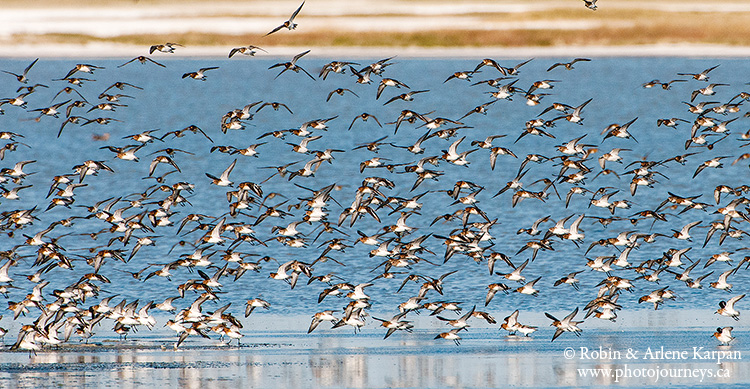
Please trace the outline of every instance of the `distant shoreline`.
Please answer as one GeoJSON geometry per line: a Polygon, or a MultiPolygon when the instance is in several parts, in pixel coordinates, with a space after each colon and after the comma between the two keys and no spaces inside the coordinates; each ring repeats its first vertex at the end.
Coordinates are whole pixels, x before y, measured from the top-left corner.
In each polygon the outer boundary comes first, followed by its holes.
{"type": "MultiPolygon", "coordinates": [[[[600,57],[648,57],[745,58],[750,57],[750,46],[704,45],[680,44],[658,44],[652,45],[601,46],[506,47],[488,47],[484,48],[470,47],[365,47],[334,46],[330,47],[307,47],[289,46],[267,47],[268,53],[260,53],[253,57],[234,56],[233,60],[239,61],[267,57],[273,58],[291,56],[307,49],[311,50],[310,57],[335,57],[364,58],[396,55],[403,58],[472,58],[483,57],[506,58],[547,57],[577,57],[581,56],[600,57]]],[[[0,48],[0,58],[122,58],[148,54],[148,47],[132,45],[95,43],[82,45],[72,44],[41,44],[5,45],[0,48]]],[[[149,57],[154,58],[227,57],[231,47],[227,46],[190,46],[176,50],[173,54],[155,53],[149,57]]]]}
{"type": "MultiPolygon", "coordinates": [[[[486,56],[501,58],[594,56],[599,57],[643,56],[684,57],[750,57],[750,3],[721,0],[708,7],[699,0],[665,0],[658,3],[628,0],[608,0],[595,11],[586,9],[582,1],[522,0],[489,1],[469,0],[458,3],[441,0],[412,1],[398,0],[361,1],[319,0],[308,2],[295,21],[300,27],[291,32],[285,29],[271,35],[267,33],[284,21],[299,4],[300,0],[220,0],[215,2],[154,0],[147,1],[107,0],[93,3],[74,0],[40,0],[32,5],[16,0],[5,1],[0,18],[0,57],[47,58],[119,58],[148,54],[149,45],[171,42],[185,44],[173,55],[184,57],[226,57],[233,45],[258,45],[269,51],[258,56],[287,57],[311,48],[311,57],[374,57],[394,55],[417,58],[442,57],[456,58],[486,56]]],[[[165,58],[165,53],[153,53],[152,58],[165,58]]]]}

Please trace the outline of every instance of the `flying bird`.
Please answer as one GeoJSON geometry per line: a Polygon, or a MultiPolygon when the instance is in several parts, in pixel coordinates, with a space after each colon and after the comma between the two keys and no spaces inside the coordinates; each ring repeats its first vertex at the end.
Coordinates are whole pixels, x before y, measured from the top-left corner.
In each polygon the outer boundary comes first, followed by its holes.
{"type": "Polygon", "coordinates": [[[557,67],[562,66],[567,70],[571,70],[575,68],[573,66],[576,62],[591,61],[591,59],[585,58],[576,58],[570,62],[564,63],[556,63],[551,66],[547,69],[548,72],[557,67]]]}
{"type": "Polygon", "coordinates": [[[134,58],[121,65],[118,66],[118,68],[124,67],[124,66],[136,61],[140,62],[141,64],[145,64],[148,62],[150,62],[161,67],[167,68],[166,67],[166,66],[153,60],[148,57],[144,56],[138,56],[134,58]]]}
{"type": "Polygon", "coordinates": [[[259,50],[267,53],[268,52],[260,47],[252,45],[247,46],[232,48],[229,53],[228,58],[232,58],[237,53],[248,56],[253,56],[258,52],[255,50],[259,50]]]}
{"type": "Polygon", "coordinates": [[[286,28],[290,30],[296,29],[297,25],[297,24],[293,22],[295,17],[296,17],[302,8],[305,2],[303,1],[301,5],[295,10],[289,19],[265,35],[267,36],[276,32],[282,29],[282,28],[286,28]]]}
{"type": "Polygon", "coordinates": [[[206,176],[212,179],[212,183],[218,186],[232,186],[233,182],[229,180],[229,175],[232,171],[237,161],[236,158],[222,173],[220,177],[218,178],[206,172],[206,176]]]}
{"type": "Polygon", "coordinates": [[[296,73],[300,71],[304,72],[307,75],[313,80],[316,80],[313,76],[304,69],[296,64],[299,59],[310,52],[310,49],[294,56],[292,60],[288,62],[274,64],[267,69],[272,69],[278,67],[285,67],[275,78],[277,78],[286,71],[290,70],[296,73]]]}
{"type": "Polygon", "coordinates": [[[207,68],[202,68],[195,72],[191,72],[185,73],[182,76],[183,79],[189,77],[198,80],[205,81],[206,79],[205,75],[204,74],[206,71],[211,70],[217,69],[220,67],[205,67],[207,68]]]}
{"type": "Polygon", "coordinates": [[[18,74],[3,70],[2,72],[15,76],[19,82],[26,84],[28,81],[27,75],[31,68],[36,64],[39,59],[40,58],[36,58],[31,64],[27,66],[21,74],[18,74]]]}
{"type": "Polygon", "coordinates": [[[159,51],[165,53],[174,53],[175,48],[178,47],[185,47],[180,44],[176,43],[168,42],[164,44],[159,44],[150,46],[149,53],[149,54],[153,54],[155,51],[159,51]]]}

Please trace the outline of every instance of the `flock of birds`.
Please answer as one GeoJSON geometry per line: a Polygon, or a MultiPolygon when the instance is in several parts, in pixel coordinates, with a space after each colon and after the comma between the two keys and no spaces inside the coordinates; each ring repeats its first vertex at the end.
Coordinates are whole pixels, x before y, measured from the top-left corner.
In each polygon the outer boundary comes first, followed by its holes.
{"type": "MultiPolygon", "coordinates": [[[[487,57],[470,70],[448,73],[442,83],[470,82],[479,73],[497,77],[473,83],[471,87],[489,87],[491,100],[468,110],[462,117],[448,118],[406,108],[430,90],[415,90],[387,73],[397,63],[392,56],[367,65],[337,60],[324,65],[316,77],[298,64],[309,50],[268,68],[281,69],[274,82],[284,82],[295,73],[319,82],[338,77],[351,85],[331,90],[327,99],[364,98],[375,83],[374,98],[385,106],[403,105],[399,115],[386,122],[369,113],[347,113],[301,122],[297,128],[258,134],[259,144],[221,145],[217,138],[246,127],[264,109],[294,116],[294,108],[277,101],[257,101],[224,114],[214,131],[193,125],[170,131],[148,129],[123,137],[130,144],[102,146],[115,162],[100,158],[85,160],[68,170],[49,161],[20,160],[0,170],[2,197],[0,220],[5,250],[0,253],[0,290],[20,328],[12,349],[34,351],[89,337],[106,327],[123,337],[139,328],[158,326],[151,309],[175,313],[164,325],[177,334],[176,349],[191,335],[241,341],[243,325],[228,303],[209,311],[204,303],[216,304],[238,284],[270,265],[274,271],[251,282],[277,282],[318,294],[317,302],[346,301],[342,308],[315,312],[308,333],[324,322],[358,331],[371,316],[385,330],[385,339],[398,331],[412,332],[415,326],[408,316],[427,311],[450,328],[434,337],[459,342],[463,333],[475,319],[497,324],[495,317],[478,307],[490,307],[497,293],[538,296],[542,277],[526,280],[526,270],[540,256],[553,256],[557,244],[580,256],[567,258],[560,268],[571,267],[548,288],[581,288],[579,277],[585,270],[601,274],[600,282],[578,292],[592,294],[584,308],[586,318],[616,321],[622,292],[648,291],[637,300],[657,308],[679,297],[672,286],[657,286],[661,275],[699,290],[710,277],[709,288],[732,293],[731,277],[750,265],[750,256],[739,259],[750,200],[743,196],[750,188],[736,183],[742,177],[726,177],[726,185],[715,186],[713,200],[691,193],[672,193],[665,169],[672,175],[688,168],[698,190],[703,171],[745,161],[750,155],[739,151],[750,139],[750,132],[730,137],[732,123],[742,117],[742,104],[750,98],[749,92],[721,96],[731,85],[709,82],[711,68],[667,82],[652,80],[642,87],[669,90],[677,83],[692,86],[685,113],[650,124],[654,132],[663,125],[680,134],[679,125],[692,126],[690,134],[662,147],[682,153],[659,161],[636,155],[637,141],[631,132],[638,118],[604,127],[600,142],[583,124],[590,101],[546,104],[542,101],[561,80],[539,79],[522,88],[518,76],[531,59],[509,67],[487,57]],[[498,102],[521,96],[528,107],[546,107],[527,122],[513,143],[496,145],[508,132],[473,138],[472,119],[488,114],[498,102]],[[96,195],[95,182],[100,174],[118,175],[123,165],[138,163],[145,154],[152,160],[138,172],[149,186],[139,193],[102,198],[92,204],[74,204],[80,190],[96,195]],[[122,272],[148,286],[158,279],[170,286],[163,301],[115,301],[117,288],[108,277],[122,272]],[[318,182],[315,175],[320,168],[336,169],[336,155],[366,155],[359,165],[362,183],[346,197],[344,185],[318,182]],[[62,171],[51,179],[45,202],[29,208],[13,209],[13,202],[39,186],[26,184],[35,165],[49,163],[62,171]],[[498,222],[507,208],[547,208],[556,215],[584,197],[590,210],[553,220],[549,215],[521,228],[510,219],[498,222]],[[369,315],[373,301],[366,289],[378,284],[399,285],[397,292],[415,292],[394,308],[392,318],[379,318],[369,315]],[[488,272],[494,281],[487,286],[484,301],[467,302],[449,299],[459,271],[472,278],[488,272]],[[180,165],[186,157],[214,158],[217,153],[235,157],[229,165],[213,165],[203,176],[181,171],[180,165]],[[583,133],[552,148],[521,156],[509,149],[516,143],[543,144],[546,138],[557,140],[562,128],[583,133]],[[470,163],[489,158],[491,169],[515,173],[515,178],[498,187],[487,177],[471,173],[470,163]],[[210,193],[220,187],[223,214],[209,214],[189,202],[199,192],[210,193]],[[634,249],[667,240],[677,246],[637,264],[628,260],[634,249]],[[240,158],[276,172],[259,182],[242,181],[247,172],[234,171],[240,158]],[[340,133],[361,131],[352,150],[313,148],[340,133]],[[351,253],[367,245],[377,274],[347,271],[347,265],[364,261],[351,253]],[[289,161],[261,152],[268,143],[293,139],[288,145],[299,160],[289,161]],[[633,213],[633,199],[664,190],[659,205],[633,213]],[[140,250],[147,246],[171,247],[165,261],[145,257],[140,250]],[[414,132],[412,145],[400,145],[387,141],[389,131],[414,132]],[[705,259],[686,256],[696,246],[715,247],[718,253],[705,259]],[[507,235],[524,236],[525,243],[518,249],[500,245],[507,235]],[[456,270],[439,271],[452,257],[468,260],[456,270]],[[597,240],[585,234],[587,220],[601,225],[597,240]],[[633,148],[603,149],[612,139],[633,143],[633,148]],[[449,169],[467,178],[450,183],[441,179],[449,169]],[[184,150],[169,143],[190,136],[192,149],[184,150]],[[75,281],[50,291],[45,286],[73,276],[75,281]],[[595,186],[598,176],[606,176],[615,186],[595,186]],[[481,202],[497,197],[502,206],[482,207],[481,202]],[[432,212],[441,214],[429,223],[419,216],[432,212]],[[714,156],[714,149],[730,149],[736,154],[714,156]],[[274,189],[292,182],[296,192],[274,189]],[[66,216],[40,225],[48,215],[66,216]],[[409,159],[394,161],[392,157],[408,152],[409,159]],[[87,233],[63,233],[73,227],[87,233]],[[694,231],[707,228],[700,240],[694,231]],[[726,102],[704,100],[709,95],[726,102]],[[722,121],[715,115],[733,115],[722,121]]],[[[2,70],[18,79],[16,95],[0,100],[0,108],[37,112],[36,123],[56,123],[57,137],[65,137],[73,125],[110,124],[120,119],[80,117],[128,110],[123,102],[149,86],[118,80],[98,95],[85,87],[94,72],[115,71],[79,63],[57,81],[71,84],[54,95],[51,106],[29,109],[39,91],[53,88],[34,79],[34,61],[23,70],[2,70]]],[[[24,150],[31,133],[1,132],[0,160],[9,161],[24,150]]],[[[565,333],[581,334],[578,306],[561,320],[546,312],[555,330],[552,340],[565,333]]],[[[499,325],[510,334],[532,335],[539,327],[521,323],[517,309],[499,325]]],[[[739,321],[741,293],[719,301],[716,313],[739,321]]],[[[580,58],[548,66],[549,73],[570,71],[591,60],[580,58]]],[[[244,317],[272,305],[259,297],[246,300],[244,317]]],[[[205,67],[181,77],[203,81],[219,67],[205,67]]],[[[172,54],[180,44],[152,45],[150,53],[172,54]]],[[[723,345],[733,341],[729,325],[713,334],[723,345]]],[[[117,67],[136,62],[168,68],[147,56],[139,56],[117,67]]],[[[229,55],[254,55],[260,47],[233,48],[229,55]]],[[[288,21],[269,33],[293,28],[300,6],[288,21]]]]}

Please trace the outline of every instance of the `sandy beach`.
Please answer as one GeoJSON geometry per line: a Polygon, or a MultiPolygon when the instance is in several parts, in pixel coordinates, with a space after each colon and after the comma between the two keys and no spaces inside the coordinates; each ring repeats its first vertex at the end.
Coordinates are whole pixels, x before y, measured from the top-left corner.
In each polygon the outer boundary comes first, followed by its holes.
{"type": "Polygon", "coordinates": [[[257,55],[287,56],[303,47],[313,49],[313,55],[329,57],[339,56],[364,57],[391,55],[414,57],[473,57],[485,55],[505,57],[616,56],[670,56],[747,57],[750,51],[743,36],[749,32],[742,28],[750,17],[750,5],[744,2],[720,2],[708,9],[700,2],[663,2],[656,5],[645,2],[617,0],[608,1],[596,11],[586,10],[581,2],[521,1],[484,2],[478,1],[455,3],[439,1],[412,2],[392,0],[382,2],[326,0],[306,2],[303,13],[295,20],[301,26],[293,31],[284,30],[270,36],[264,35],[286,19],[297,6],[297,1],[224,1],[207,4],[191,1],[180,5],[167,1],[109,1],[93,6],[72,1],[64,3],[38,2],[31,6],[16,2],[5,2],[0,19],[0,57],[125,57],[143,54],[150,45],[170,41],[185,44],[176,54],[184,56],[226,56],[232,47],[249,44],[265,47],[270,52],[257,55]],[[701,35],[684,34],[686,25],[719,17],[725,22],[701,29],[701,35]]]}
{"type": "MultiPolygon", "coordinates": [[[[515,47],[511,48],[495,47],[480,48],[468,47],[435,48],[417,47],[320,47],[280,46],[269,49],[269,53],[259,53],[255,57],[289,57],[307,49],[311,50],[309,57],[330,58],[376,58],[394,56],[405,58],[475,58],[490,57],[504,59],[510,59],[536,57],[540,58],[585,57],[696,57],[695,53],[700,51],[702,57],[721,58],[741,58],[750,57],[750,47],[739,47],[719,45],[679,44],[659,44],[636,46],[570,46],[545,48],[533,47],[515,47]]],[[[95,43],[79,44],[40,45],[34,44],[4,45],[0,50],[0,56],[10,58],[29,58],[33,57],[52,58],[84,58],[88,59],[105,58],[124,58],[143,55],[145,47],[134,45],[95,43]]],[[[184,57],[225,57],[228,51],[228,47],[220,46],[187,47],[171,58],[184,57]]]]}

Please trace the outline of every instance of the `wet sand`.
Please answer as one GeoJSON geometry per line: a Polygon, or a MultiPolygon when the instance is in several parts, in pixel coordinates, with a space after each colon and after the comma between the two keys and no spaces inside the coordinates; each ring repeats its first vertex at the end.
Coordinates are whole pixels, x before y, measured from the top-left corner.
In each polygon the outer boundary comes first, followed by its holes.
{"type": "Polygon", "coordinates": [[[133,334],[128,341],[93,338],[90,344],[67,346],[59,350],[46,350],[30,356],[27,352],[0,352],[0,387],[64,386],[69,387],[327,387],[538,387],[619,385],[637,387],[742,385],[750,383],[748,364],[750,333],[738,326],[733,334],[737,339],[729,346],[721,346],[711,335],[712,327],[728,323],[708,311],[631,311],[616,323],[590,319],[581,326],[584,331],[580,338],[567,333],[550,343],[552,330],[543,314],[525,314],[524,321],[540,327],[531,337],[508,336],[495,325],[473,323],[468,332],[463,332],[460,347],[449,341],[431,339],[446,327],[421,316],[415,320],[433,324],[410,334],[398,333],[383,341],[384,332],[371,325],[356,335],[350,329],[328,330],[323,325],[311,335],[305,334],[309,317],[261,315],[248,321],[242,345],[220,345],[215,340],[189,339],[177,350],[173,349],[174,339],[166,330],[133,334]]]}

